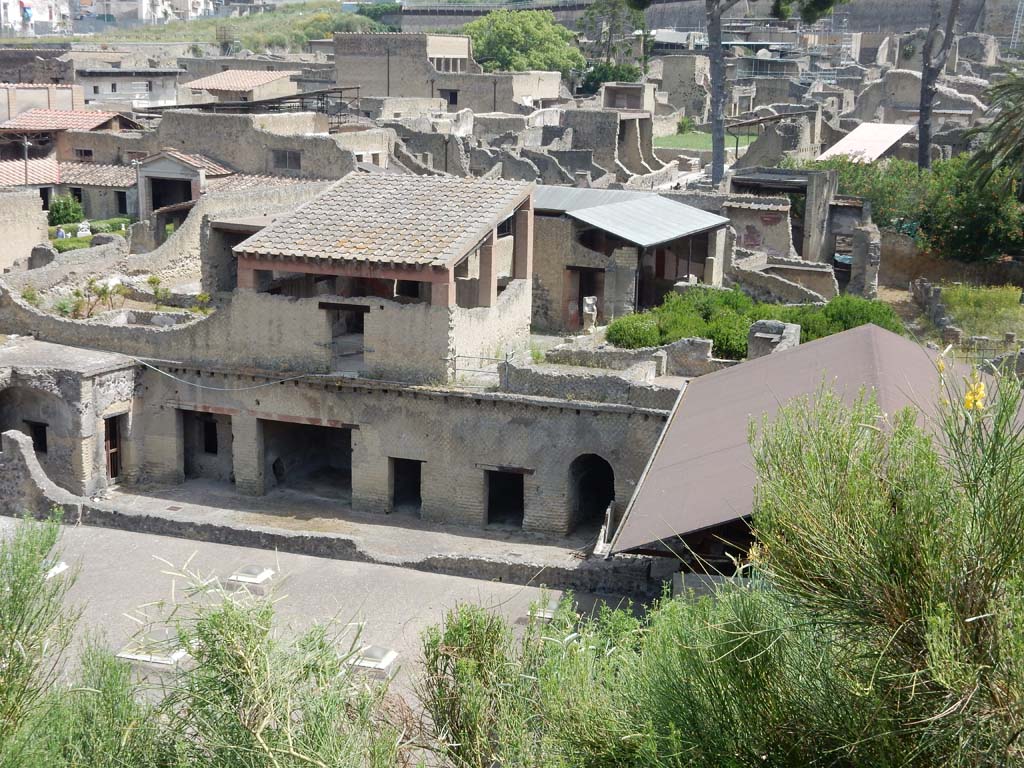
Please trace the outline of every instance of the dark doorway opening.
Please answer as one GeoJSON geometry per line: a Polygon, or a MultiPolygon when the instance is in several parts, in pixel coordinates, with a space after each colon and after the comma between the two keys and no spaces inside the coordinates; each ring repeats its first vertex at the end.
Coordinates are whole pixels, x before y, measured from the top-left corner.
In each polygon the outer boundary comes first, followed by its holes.
{"type": "Polygon", "coordinates": [[[25,424],[32,442],[34,452],[38,454],[45,454],[48,452],[47,431],[47,425],[41,422],[26,420],[25,424]]]}
{"type": "Polygon", "coordinates": [[[420,515],[422,503],[421,490],[422,468],[423,461],[398,458],[390,458],[391,474],[392,512],[420,515]]]}
{"type": "Polygon", "coordinates": [[[154,210],[192,200],[192,181],[185,179],[172,179],[150,178],[150,197],[151,209],[154,210]]]}
{"type": "Polygon", "coordinates": [[[487,523],[513,527],[522,527],[524,516],[524,477],[523,473],[493,470],[487,470],[486,474],[487,478],[487,523]]]}
{"type": "Polygon", "coordinates": [[[352,429],[268,420],[262,420],[264,445],[264,477],[267,490],[277,487],[288,488],[347,503],[351,503],[352,459],[352,429]]]}
{"type": "Polygon", "coordinates": [[[105,419],[105,451],[108,479],[112,482],[117,480],[121,476],[123,463],[122,446],[122,436],[123,416],[113,416],[105,419]]]}
{"type": "Polygon", "coordinates": [[[569,470],[569,480],[572,528],[577,529],[585,528],[597,530],[604,523],[608,507],[615,499],[614,471],[606,460],[595,454],[587,454],[577,457],[571,464],[569,470]]]}
{"type": "Polygon", "coordinates": [[[224,481],[233,481],[233,454],[232,447],[233,439],[231,417],[227,415],[188,411],[182,411],[182,423],[184,446],[183,457],[185,478],[203,478],[224,481]]]}

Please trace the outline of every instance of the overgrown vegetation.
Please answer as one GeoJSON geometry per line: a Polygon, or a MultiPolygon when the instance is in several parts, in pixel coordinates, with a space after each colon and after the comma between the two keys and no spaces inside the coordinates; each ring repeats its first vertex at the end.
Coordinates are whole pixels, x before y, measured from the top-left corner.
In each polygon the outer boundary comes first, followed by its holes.
{"type": "Polygon", "coordinates": [[[86,649],[79,670],[69,684],[58,684],[56,674],[77,615],[63,606],[73,580],[68,573],[48,580],[45,573],[56,561],[57,524],[24,521],[0,547],[0,718],[0,767],[5,768],[62,768],[117,765],[127,768],[246,768],[359,765],[369,768],[391,768],[404,762],[405,737],[400,724],[386,717],[385,688],[347,671],[345,660],[359,639],[331,626],[316,626],[290,641],[282,640],[274,626],[274,600],[223,591],[217,583],[185,569],[172,575],[190,586],[180,603],[170,604],[161,619],[171,638],[146,645],[151,653],[166,653],[172,648],[188,648],[192,662],[169,679],[158,697],[96,642],[86,649]]]}
{"type": "Polygon", "coordinates": [[[575,46],[572,32],[556,22],[552,11],[523,11],[497,10],[463,26],[462,33],[471,37],[474,59],[487,71],[515,71],[538,70],[558,71],[568,78],[570,71],[583,69],[585,63],[582,55],[575,46]]]}
{"type": "Polygon", "coordinates": [[[48,222],[50,226],[56,226],[83,221],[84,215],[81,203],[70,195],[55,195],[50,201],[48,211],[48,222]]]}
{"type": "Polygon", "coordinates": [[[872,163],[858,163],[844,157],[799,164],[805,168],[837,170],[840,194],[862,196],[871,204],[873,220],[879,225],[916,236],[921,246],[943,258],[970,261],[994,260],[1004,255],[1024,253],[1024,209],[1017,197],[1014,172],[1008,168],[992,171],[992,183],[979,188],[978,170],[966,155],[936,163],[929,170],[920,170],[917,165],[903,160],[893,159],[872,163]]]}
{"type": "Polygon", "coordinates": [[[1013,285],[995,286],[974,286],[963,284],[947,284],[942,286],[942,300],[955,323],[969,336],[987,336],[996,340],[1008,332],[1024,335],[1024,305],[1020,304],[1021,288],[1013,285]]]}
{"type": "Polygon", "coordinates": [[[787,405],[752,438],[758,478],[753,523],[759,544],[743,568],[744,580],[726,582],[712,598],[665,598],[640,620],[627,608],[580,620],[563,603],[550,624],[530,623],[520,640],[505,622],[477,609],[462,606],[423,638],[426,675],[423,700],[446,759],[459,768],[551,766],[780,767],[834,766],[986,768],[1019,764],[1024,758],[1024,631],[1024,441],[1019,420],[1020,384],[1014,379],[991,383],[988,393],[977,378],[949,391],[949,402],[926,432],[910,412],[885,417],[869,397],[847,406],[829,392],[787,405]]]}
{"type": "Polygon", "coordinates": [[[757,303],[737,288],[722,290],[698,286],[681,294],[671,293],[666,296],[662,305],[647,312],[624,316],[613,321],[608,327],[606,339],[614,345],[625,348],[636,348],[666,344],[684,338],[711,338],[715,356],[730,359],[741,359],[746,356],[747,336],[751,324],[756,320],[774,319],[801,324],[801,341],[806,342],[868,323],[873,323],[889,330],[902,333],[902,323],[889,305],[849,295],[838,296],[823,306],[809,305],[781,305],[757,303]]]}

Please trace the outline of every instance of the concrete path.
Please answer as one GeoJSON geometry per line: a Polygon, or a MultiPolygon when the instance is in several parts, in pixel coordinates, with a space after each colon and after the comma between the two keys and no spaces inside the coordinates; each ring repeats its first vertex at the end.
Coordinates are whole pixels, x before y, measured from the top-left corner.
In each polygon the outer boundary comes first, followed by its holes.
{"type": "Polygon", "coordinates": [[[619,595],[647,596],[657,587],[648,580],[648,562],[642,558],[603,559],[591,555],[596,531],[557,539],[502,527],[470,528],[429,523],[407,514],[379,515],[353,512],[344,502],[290,489],[275,489],[262,498],[238,495],[230,484],[194,479],[180,486],[114,489],[93,504],[101,513],[90,515],[86,523],[189,538],[410,568],[492,581],[619,595]]]}

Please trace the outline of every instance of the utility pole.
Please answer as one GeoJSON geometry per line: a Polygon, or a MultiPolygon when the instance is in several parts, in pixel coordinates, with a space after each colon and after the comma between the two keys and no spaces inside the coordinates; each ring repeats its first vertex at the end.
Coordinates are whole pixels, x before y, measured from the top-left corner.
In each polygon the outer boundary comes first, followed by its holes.
{"type": "Polygon", "coordinates": [[[29,162],[28,151],[30,146],[33,146],[26,136],[22,136],[24,165],[24,183],[27,187],[29,184],[29,162]]]}

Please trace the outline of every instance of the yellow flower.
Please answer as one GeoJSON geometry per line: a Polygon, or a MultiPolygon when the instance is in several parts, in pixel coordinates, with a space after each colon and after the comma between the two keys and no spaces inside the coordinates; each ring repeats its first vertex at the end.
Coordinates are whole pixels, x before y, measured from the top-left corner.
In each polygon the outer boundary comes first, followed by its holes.
{"type": "Polygon", "coordinates": [[[965,391],[964,406],[967,410],[979,410],[984,408],[986,393],[985,385],[983,381],[977,380],[965,391]]]}
{"type": "Polygon", "coordinates": [[[937,367],[940,374],[944,373],[946,368],[944,360],[940,357],[937,361],[937,367]]]}

